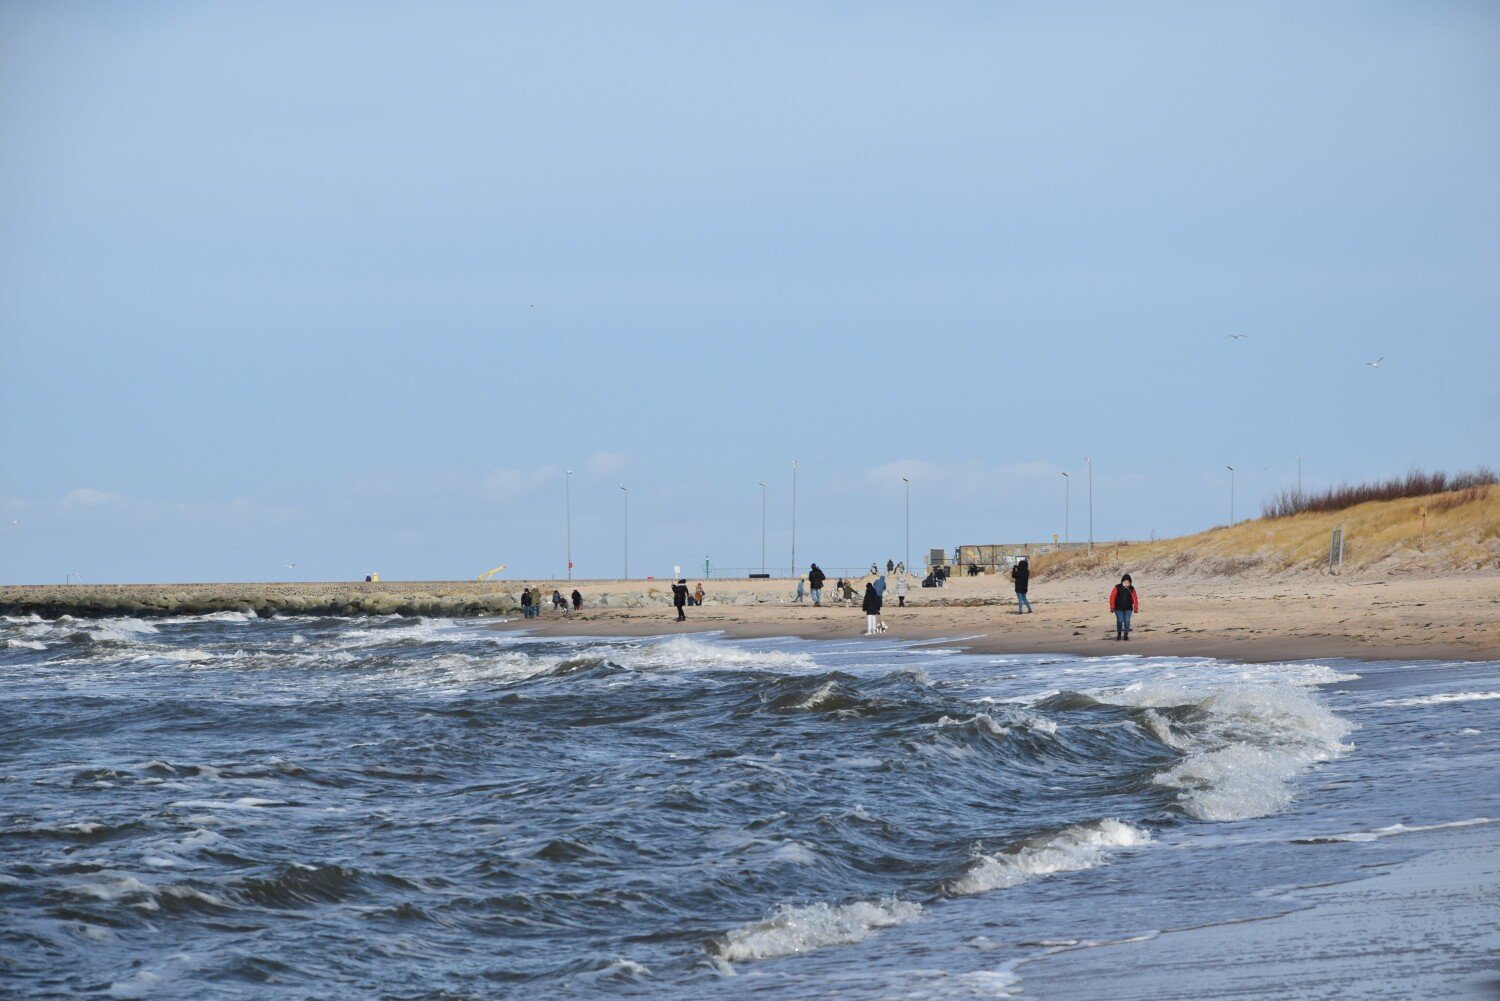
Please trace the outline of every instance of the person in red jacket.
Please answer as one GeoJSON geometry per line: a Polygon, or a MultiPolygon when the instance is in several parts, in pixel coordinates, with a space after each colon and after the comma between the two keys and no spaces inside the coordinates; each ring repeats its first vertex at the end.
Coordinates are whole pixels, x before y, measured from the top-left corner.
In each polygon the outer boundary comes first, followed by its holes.
{"type": "Polygon", "coordinates": [[[1110,591],[1109,604],[1115,615],[1117,627],[1116,641],[1128,640],[1131,627],[1131,615],[1140,609],[1137,593],[1133,586],[1132,577],[1126,573],[1117,585],[1110,591]]]}

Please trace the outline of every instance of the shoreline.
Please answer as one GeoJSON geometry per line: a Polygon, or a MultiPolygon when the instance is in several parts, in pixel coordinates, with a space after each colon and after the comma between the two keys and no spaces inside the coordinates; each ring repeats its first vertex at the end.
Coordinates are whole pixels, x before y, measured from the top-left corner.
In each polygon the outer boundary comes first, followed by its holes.
{"type": "MultiPolygon", "coordinates": [[[[1036,611],[1017,616],[1009,580],[997,577],[955,578],[944,589],[911,588],[905,609],[888,593],[883,615],[890,640],[939,641],[980,654],[1047,654],[1211,657],[1252,662],[1314,659],[1500,661],[1500,574],[1471,573],[1417,578],[1308,576],[1259,579],[1170,576],[1137,580],[1142,601],[1130,642],[1115,642],[1113,619],[1105,604],[1109,581],[1033,576],[1030,596],[1036,611]]],[[[531,630],[540,635],[656,636],[713,631],[744,639],[784,636],[823,640],[863,638],[864,619],[860,609],[829,600],[822,608],[792,602],[792,581],[709,579],[704,606],[687,608],[688,622],[676,623],[666,581],[472,581],[0,586],[0,614],[86,617],[197,615],[230,612],[260,615],[476,617],[500,629],[531,630]],[[522,619],[518,599],[526,586],[569,593],[575,585],[584,595],[584,610],[564,615],[547,608],[538,619],[522,619]]]]}
{"type": "Polygon", "coordinates": [[[1103,635],[1113,628],[1100,622],[1096,636],[1052,635],[1048,637],[1016,636],[992,632],[961,634],[916,625],[892,629],[878,638],[863,636],[863,614],[848,623],[749,623],[700,618],[677,624],[666,611],[655,616],[608,620],[577,617],[541,620],[507,619],[491,623],[494,628],[552,638],[578,637],[669,638],[675,635],[718,634],[734,639],[767,639],[787,637],[815,641],[874,639],[933,642],[968,653],[998,655],[1161,656],[1222,659],[1248,663],[1269,663],[1301,660],[1430,661],[1482,663],[1500,660],[1500,649],[1490,655],[1463,644],[1352,644],[1335,637],[1282,636],[1239,639],[1222,637],[1210,639],[1166,637],[1119,642],[1103,635]]]}

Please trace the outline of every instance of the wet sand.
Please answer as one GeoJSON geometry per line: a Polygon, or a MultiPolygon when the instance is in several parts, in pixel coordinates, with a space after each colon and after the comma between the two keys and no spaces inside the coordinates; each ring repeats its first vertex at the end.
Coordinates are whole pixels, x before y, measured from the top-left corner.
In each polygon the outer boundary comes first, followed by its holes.
{"type": "Polygon", "coordinates": [[[1109,983],[1112,1001],[1192,1001],[1207,997],[1263,997],[1416,998],[1459,997],[1494,998],[1500,988],[1500,915],[1493,903],[1500,886],[1500,854],[1494,824],[1406,835],[1372,844],[1368,850],[1371,879],[1290,890],[1282,898],[1288,911],[1276,917],[1163,932],[1149,940],[1072,948],[1017,968],[1027,995],[1064,999],[1098,997],[1099,984],[1109,983]],[[1423,853],[1403,860],[1402,853],[1423,853]]]}

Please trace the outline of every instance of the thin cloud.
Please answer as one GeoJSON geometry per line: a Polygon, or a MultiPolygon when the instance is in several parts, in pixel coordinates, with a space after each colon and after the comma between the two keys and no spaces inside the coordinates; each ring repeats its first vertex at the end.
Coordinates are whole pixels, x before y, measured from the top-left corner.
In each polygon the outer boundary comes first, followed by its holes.
{"type": "Polygon", "coordinates": [[[67,493],[62,499],[62,505],[69,508],[124,504],[130,500],[124,495],[105,490],[90,488],[78,488],[67,493]]]}

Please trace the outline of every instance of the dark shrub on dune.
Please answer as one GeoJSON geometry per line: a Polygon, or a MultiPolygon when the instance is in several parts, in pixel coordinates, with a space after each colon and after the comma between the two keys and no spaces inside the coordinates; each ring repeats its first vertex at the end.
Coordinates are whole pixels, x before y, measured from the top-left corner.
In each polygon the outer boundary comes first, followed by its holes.
{"type": "Polygon", "coordinates": [[[1474,470],[1451,475],[1443,472],[1428,473],[1415,469],[1404,475],[1385,480],[1359,484],[1345,484],[1313,493],[1284,490],[1262,505],[1262,515],[1267,518],[1279,518],[1307,512],[1324,513],[1342,510],[1371,501],[1385,501],[1458,492],[1450,503],[1442,504],[1446,508],[1477,499],[1490,487],[1500,481],[1495,472],[1483,465],[1474,470]]]}

